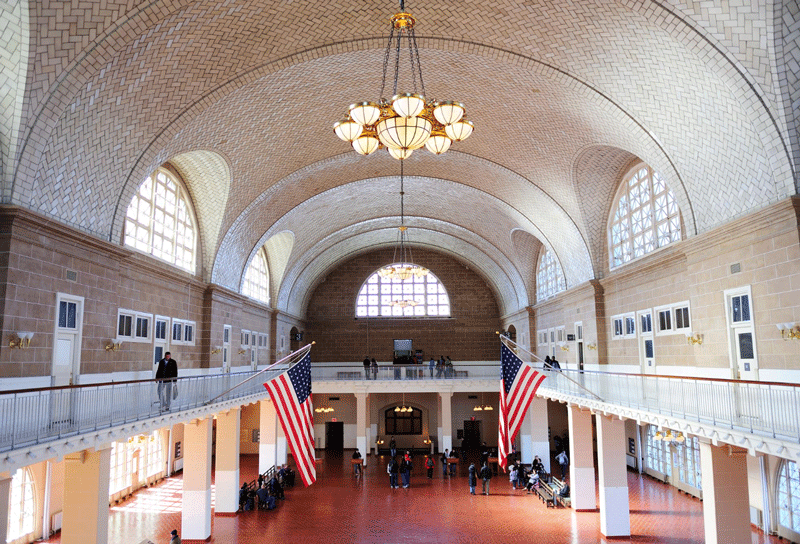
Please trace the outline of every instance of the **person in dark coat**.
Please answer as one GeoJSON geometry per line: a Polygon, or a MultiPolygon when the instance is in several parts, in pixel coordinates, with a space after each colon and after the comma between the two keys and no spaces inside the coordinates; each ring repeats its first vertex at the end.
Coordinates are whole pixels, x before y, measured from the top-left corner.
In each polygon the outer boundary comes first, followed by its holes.
{"type": "Polygon", "coordinates": [[[177,530],[172,530],[170,534],[171,534],[171,538],[169,542],[169,544],[180,544],[182,543],[181,539],[178,534],[177,530]]]}
{"type": "Polygon", "coordinates": [[[392,458],[396,457],[396,442],[394,438],[395,437],[391,437],[389,445],[390,449],[390,455],[392,458]]]}
{"type": "Polygon", "coordinates": [[[389,462],[387,467],[387,471],[389,475],[390,484],[390,488],[394,489],[398,488],[398,478],[399,466],[395,458],[393,456],[389,462]]]}
{"type": "Polygon", "coordinates": [[[413,466],[411,460],[410,454],[408,451],[403,458],[400,463],[399,471],[403,482],[403,488],[407,488],[410,487],[410,481],[411,473],[413,466]]]}
{"type": "Polygon", "coordinates": [[[551,361],[552,368],[555,370],[561,370],[560,364],[554,356],[553,359],[551,361]]]}
{"type": "Polygon", "coordinates": [[[426,456],[425,467],[426,465],[428,479],[432,479],[433,475],[434,464],[434,460],[432,455],[428,455],[430,456],[426,456]]]}
{"type": "Polygon", "coordinates": [[[489,464],[484,464],[480,471],[480,475],[482,479],[483,485],[483,494],[489,496],[490,481],[493,475],[492,470],[488,465],[489,464]]]}
{"type": "Polygon", "coordinates": [[[470,490],[470,494],[475,495],[475,489],[477,485],[477,470],[473,462],[469,467],[469,471],[468,482],[470,490]]]}
{"type": "Polygon", "coordinates": [[[284,491],[282,487],[278,481],[277,477],[273,475],[273,476],[268,483],[268,487],[269,493],[277,499],[285,499],[284,491]]]}
{"type": "Polygon", "coordinates": [[[445,450],[442,454],[440,459],[442,466],[443,473],[443,477],[448,475],[447,474],[447,465],[448,451],[446,448],[445,450]]]}
{"type": "Polygon", "coordinates": [[[171,358],[170,352],[166,352],[164,357],[158,363],[158,367],[156,373],[156,379],[159,380],[158,387],[158,394],[162,411],[169,411],[173,393],[173,385],[178,375],[177,362],[171,358]]]}

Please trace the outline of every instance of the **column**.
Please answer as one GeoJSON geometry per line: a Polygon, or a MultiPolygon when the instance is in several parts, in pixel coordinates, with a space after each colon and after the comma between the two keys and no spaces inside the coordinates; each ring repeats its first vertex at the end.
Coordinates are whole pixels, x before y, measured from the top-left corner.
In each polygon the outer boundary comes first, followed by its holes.
{"type": "Polygon", "coordinates": [[[5,543],[6,541],[8,529],[9,505],[10,497],[10,489],[12,478],[10,477],[0,477],[0,543],[5,543]]]}
{"type": "Polygon", "coordinates": [[[626,438],[624,421],[606,416],[598,415],[596,416],[597,430],[600,513],[600,526],[601,534],[608,537],[630,536],[630,518],[626,455],[626,438]]]}
{"type": "Polygon", "coordinates": [[[288,451],[287,440],[282,427],[279,423],[277,426],[276,457],[276,465],[282,465],[287,463],[288,455],[288,451]]]}
{"type": "Polygon", "coordinates": [[[211,536],[211,447],[212,421],[210,417],[202,418],[183,424],[183,441],[186,453],[183,457],[183,504],[181,508],[181,540],[204,540],[211,536]]]}
{"type": "MultiPolygon", "coordinates": [[[[591,413],[587,410],[585,411],[576,406],[568,406],[570,449],[569,455],[570,461],[569,469],[571,492],[571,504],[574,510],[595,510],[597,506],[595,488],[595,473],[593,456],[592,429],[592,422],[591,413]]],[[[553,470],[560,476],[560,470],[554,466],[553,470]]]]}
{"type": "Polygon", "coordinates": [[[441,395],[437,395],[437,441],[438,447],[440,452],[444,452],[443,438],[442,415],[442,400],[441,395]]]}
{"type": "Polygon", "coordinates": [[[532,401],[520,430],[520,449],[523,464],[532,464],[534,456],[538,455],[542,461],[547,472],[551,472],[550,467],[550,450],[548,432],[549,421],[548,420],[548,402],[545,398],[535,397],[532,401]]]}
{"type": "Polygon", "coordinates": [[[366,399],[365,422],[366,451],[363,457],[363,466],[366,467],[368,462],[368,458],[370,451],[370,446],[372,442],[371,433],[371,407],[370,396],[368,395],[366,399]]]}
{"type": "Polygon", "coordinates": [[[261,400],[259,404],[260,413],[259,428],[259,473],[263,474],[268,470],[277,464],[277,416],[274,405],[271,400],[261,400]]]}
{"type": "Polygon", "coordinates": [[[222,514],[235,513],[238,509],[238,492],[240,485],[240,470],[239,466],[240,454],[240,410],[238,407],[217,414],[215,477],[215,514],[222,514]]]}
{"type": "Polygon", "coordinates": [[[366,466],[367,440],[367,422],[366,408],[367,402],[367,394],[364,392],[355,392],[357,413],[356,414],[356,447],[361,454],[364,462],[364,466],[366,466]]]}
{"type": "Polygon", "coordinates": [[[65,544],[104,544],[108,542],[109,489],[110,479],[110,461],[111,447],[99,450],[86,450],[64,456],[64,498],[61,542],[65,544]]]}
{"type": "Polygon", "coordinates": [[[700,456],[702,475],[703,497],[703,510],[705,530],[705,542],[709,544],[749,544],[751,540],[747,467],[746,462],[746,450],[727,445],[717,446],[700,442],[700,456]]]}
{"type": "Polygon", "coordinates": [[[440,423],[442,427],[442,440],[440,448],[441,452],[445,449],[452,450],[452,412],[451,407],[452,391],[445,391],[440,393],[441,405],[441,419],[440,423]]]}

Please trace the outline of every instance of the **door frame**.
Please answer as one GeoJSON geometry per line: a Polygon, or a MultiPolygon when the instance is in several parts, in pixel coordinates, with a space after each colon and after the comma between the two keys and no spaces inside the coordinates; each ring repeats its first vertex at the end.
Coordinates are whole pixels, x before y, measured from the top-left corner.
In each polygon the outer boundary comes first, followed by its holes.
{"type": "Polygon", "coordinates": [[[725,290],[723,294],[724,300],[727,330],[729,357],[732,379],[738,380],[742,379],[759,381],[759,374],[758,355],[755,328],[754,311],[752,292],[750,285],[725,290]],[[749,372],[753,372],[752,376],[742,377],[740,368],[738,334],[743,332],[750,332],[752,336],[753,357],[752,362],[753,368],[749,372]],[[733,298],[742,295],[748,295],[749,313],[750,318],[747,322],[737,323],[733,321],[731,302],[733,298]]]}
{"type": "MultiPolygon", "coordinates": [[[[54,331],[54,336],[53,349],[51,357],[51,385],[75,385],[79,382],[80,374],[83,320],[85,299],[84,297],[61,292],[57,292],[56,295],[54,317],[53,321],[54,331]],[[69,382],[68,384],[56,384],[56,376],[54,372],[56,362],[57,352],[56,345],[61,334],[73,336],[72,357],[69,382]],[[60,306],[61,301],[71,302],[76,303],[76,328],[74,331],[67,329],[61,330],[58,325],[60,306]]],[[[115,331],[118,323],[114,323],[115,331]]]]}
{"type": "Polygon", "coordinates": [[[653,310],[651,309],[636,311],[637,340],[640,364],[641,374],[657,374],[654,339],[655,337],[653,330],[653,310]],[[646,343],[648,340],[652,342],[653,352],[652,358],[646,357],[646,343]],[[649,315],[650,321],[649,331],[645,331],[642,325],[642,317],[649,315]],[[648,365],[647,361],[652,360],[652,364],[648,365]]]}

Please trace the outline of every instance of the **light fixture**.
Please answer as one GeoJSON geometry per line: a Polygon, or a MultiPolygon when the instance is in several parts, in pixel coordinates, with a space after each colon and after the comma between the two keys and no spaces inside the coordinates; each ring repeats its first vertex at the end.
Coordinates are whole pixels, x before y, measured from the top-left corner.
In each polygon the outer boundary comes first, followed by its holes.
{"type": "Polygon", "coordinates": [[[29,347],[34,334],[33,332],[26,332],[22,331],[16,333],[16,337],[12,337],[9,342],[9,348],[23,349],[29,347]]]}
{"type": "Polygon", "coordinates": [[[481,392],[481,401],[480,405],[476,405],[473,409],[473,411],[493,411],[493,407],[489,404],[484,404],[483,399],[483,392],[481,392]]]}
{"type": "Polygon", "coordinates": [[[334,411],[334,408],[330,406],[326,402],[324,406],[318,407],[313,410],[317,413],[329,413],[334,411]]]}
{"type": "Polygon", "coordinates": [[[657,431],[653,437],[653,440],[659,441],[663,441],[669,443],[676,444],[680,444],[685,443],[686,439],[685,435],[681,432],[676,431],[674,434],[670,429],[666,429],[663,434],[661,431],[657,431]]]}
{"type": "Polygon", "coordinates": [[[591,343],[593,344],[588,344],[587,347],[590,350],[597,350],[597,344],[595,343],[591,343]]]}
{"type": "Polygon", "coordinates": [[[222,350],[223,349],[219,346],[216,346],[211,352],[212,355],[220,353],[222,350]]]}
{"type": "Polygon", "coordinates": [[[696,333],[692,335],[687,335],[687,341],[689,345],[702,345],[703,341],[703,335],[699,334],[700,333],[696,333]]]}
{"type": "Polygon", "coordinates": [[[409,413],[413,411],[414,410],[410,407],[405,406],[404,392],[403,395],[403,399],[402,406],[397,406],[394,410],[395,412],[402,413],[409,413]]]}
{"type": "Polygon", "coordinates": [[[800,326],[796,323],[793,322],[789,323],[779,323],[775,326],[781,331],[781,336],[784,340],[795,339],[800,339],[800,326]]]}
{"type": "Polygon", "coordinates": [[[427,100],[414,28],[417,19],[405,11],[404,0],[400,0],[400,12],[391,17],[391,28],[384,56],[382,84],[378,101],[361,101],[350,105],[348,116],[334,124],[334,132],[341,139],[350,143],[358,154],[368,155],[380,148],[386,148],[395,159],[404,160],[415,150],[424,146],[432,153],[439,155],[447,152],[453,142],[461,141],[469,137],[474,130],[474,124],[465,118],[465,107],[461,102],[427,100]],[[400,72],[400,61],[403,37],[407,43],[412,81],[412,92],[398,92],[398,80],[400,72]],[[391,99],[385,99],[387,73],[393,55],[394,78],[391,99]]]}
{"type": "Polygon", "coordinates": [[[660,432],[662,431],[656,431],[655,435],[653,436],[653,440],[658,441],[660,441],[664,439],[664,435],[660,432]]]}
{"type": "MultiPolygon", "coordinates": [[[[395,246],[392,264],[382,267],[377,273],[383,278],[405,282],[415,276],[421,278],[428,274],[429,270],[421,266],[414,264],[408,239],[408,228],[404,223],[404,166],[401,161],[400,182],[400,225],[398,229],[397,241],[395,246]]],[[[417,306],[420,301],[412,297],[406,298],[403,293],[394,295],[388,305],[403,308],[417,306]]]]}
{"type": "Polygon", "coordinates": [[[116,338],[112,340],[109,340],[107,344],[104,346],[106,351],[118,351],[121,347],[123,340],[118,338],[116,338]]]}

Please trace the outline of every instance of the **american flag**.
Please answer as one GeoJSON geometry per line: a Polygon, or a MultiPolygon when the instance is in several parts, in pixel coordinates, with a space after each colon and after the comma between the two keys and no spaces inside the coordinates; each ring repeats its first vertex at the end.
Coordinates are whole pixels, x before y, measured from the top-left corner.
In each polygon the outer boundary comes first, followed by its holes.
{"type": "Polygon", "coordinates": [[[306,487],[316,482],[315,451],[313,432],[313,412],[311,390],[311,376],[310,353],[308,353],[291,368],[264,384],[267,389],[274,404],[282,427],[289,444],[299,472],[306,487]]]}
{"type": "Polygon", "coordinates": [[[536,391],[546,376],[536,370],[530,365],[524,362],[505,345],[501,343],[501,360],[502,372],[500,394],[498,457],[499,464],[505,472],[507,465],[507,458],[512,449],[512,445],[536,391]]]}

